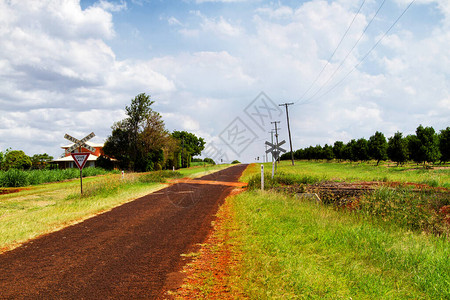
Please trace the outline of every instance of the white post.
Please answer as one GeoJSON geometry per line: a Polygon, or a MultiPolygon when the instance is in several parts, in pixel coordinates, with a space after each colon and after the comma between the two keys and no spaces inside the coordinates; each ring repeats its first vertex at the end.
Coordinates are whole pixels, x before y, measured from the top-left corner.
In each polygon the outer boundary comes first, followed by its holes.
{"type": "Polygon", "coordinates": [[[261,165],[261,189],[263,192],[264,188],[264,165],[261,165]]]}
{"type": "Polygon", "coordinates": [[[272,164],[272,180],[274,177],[274,173],[275,163],[277,162],[273,161],[272,164]]]}
{"type": "Polygon", "coordinates": [[[124,173],[123,169],[121,173],[122,175],[122,181],[124,178],[124,173]]]}
{"type": "Polygon", "coordinates": [[[175,167],[173,165],[173,173],[175,171],[175,167]]]}

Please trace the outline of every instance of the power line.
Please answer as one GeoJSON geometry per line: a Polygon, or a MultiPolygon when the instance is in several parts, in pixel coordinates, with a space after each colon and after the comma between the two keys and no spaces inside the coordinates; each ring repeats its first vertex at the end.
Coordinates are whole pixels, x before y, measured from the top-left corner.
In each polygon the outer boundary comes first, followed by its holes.
{"type": "Polygon", "coordinates": [[[338,86],[364,61],[370,54],[379,44],[387,35],[403,16],[412,5],[415,1],[416,0],[412,0],[409,4],[402,12],[399,16],[383,35],[372,47],[363,57],[343,78],[329,89],[323,94],[319,96],[316,100],[317,100],[323,97],[333,90],[338,86]]]}
{"type": "Polygon", "coordinates": [[[330,64],[331,60],[334,56],[337,51],[338,47],[339,48],[354,22],[356,18],[357,17],[366,1],[367,0],[363,0],[358,10],[355,14],[352,20],[338,44],[331,55],[328,59],[327,62],[311,84],[297,102],[301,101],[306,94],[310,91],[313,86],[317,81],[324,71],[326,67],[330,64]]]}
{"type": "Polygon", "coordinates": [[[320,88],[306,101],[311,100],[324,88],[334,77],[338,71],[343,65],[360,41],[372,23],[376,16],[377,16],[381,9],[384,5],[386,1],[387,0],[383,0],[383,1],[369,22],[366,26],[361,34],[355,43],[350,50],[346,55],[339,65],[331,75],[326,81],[326,82],[322,84],[320,88]]]}

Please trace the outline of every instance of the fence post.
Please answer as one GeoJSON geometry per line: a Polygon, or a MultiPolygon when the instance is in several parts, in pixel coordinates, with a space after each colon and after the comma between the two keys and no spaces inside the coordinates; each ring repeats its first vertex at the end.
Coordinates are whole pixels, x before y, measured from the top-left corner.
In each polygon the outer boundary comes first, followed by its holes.
{"type": "Polygon", "coordinates": [[[264,191],[264,165],[261,165],[261,190],[264,191]]]}

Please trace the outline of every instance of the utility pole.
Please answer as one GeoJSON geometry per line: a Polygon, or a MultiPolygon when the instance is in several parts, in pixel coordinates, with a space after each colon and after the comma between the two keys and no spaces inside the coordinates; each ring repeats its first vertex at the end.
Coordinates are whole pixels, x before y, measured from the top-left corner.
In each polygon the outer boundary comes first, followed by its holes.
{"type": "Polygon", "coordinates": [[[294,156],[293,152],[291,136],[290,127],[289,121],[288,108],[289,105],[293,105],[295,103],[286,103],[278,105],[281,106],[285,106],[287,119],[288,132],[289,136],[290,147],[291,155],[292,164],[294,167],[294,156]]]}
{"type": "MultiPolygon", "coordinates": [[[[274,143],[273,139],[273,135],[274,131],[272,129],[269,133],[271,134],[271,143],[273,144],[274,143]]],[[[272,163],[273,161],[273,153],[272,155],[272,163]]],[[[266,146],[266,151],[267,149],[267,144],[266,146]]]]}

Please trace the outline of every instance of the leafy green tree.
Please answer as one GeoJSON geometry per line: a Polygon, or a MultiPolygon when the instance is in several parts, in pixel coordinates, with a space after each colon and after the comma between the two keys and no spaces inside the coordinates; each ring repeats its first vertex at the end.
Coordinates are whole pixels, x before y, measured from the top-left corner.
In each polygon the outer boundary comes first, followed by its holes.
{"type": "Polygon", "coordinates": [[[172,152],[176,151],[178,146],[165,128],[164,123],[160,114],[152,110],[151,105],[155,102],[150,100],[150,96],[143,93],[131,100],[131,105],[125,107],[127,118],[114,124],[112,134],[106,140],[103,150],[107,156],[117,159],[121,168],[137,171],[148,171],[163,168],[164,162],[172,156],[176,156],[172,152]]]}
{"type": "Polygon", "coordinates": [[[130,135],[126,125],[125,125],[123,121],[120,121],[115,123],[112,127],[112,134],[107,139],[104,145],[103,150],[106,156],[117,159],[121,169],[131,169],[131,161],[132,159],[130,153],[131,144],[130,139],[130,135]]]}
{"type": "Polygon", "coordinates": [[[388,142],[387,153],[389,159],[397,163],[397,166],[407,161],[408,157],[408,153],[407,142],[402,136],[402,133],[398,132],[394,134],[394,136],[389,138],[388,142]]]}
{"type": "Polygon", "coordinates": [[[42,169],[46,167],[53,159],[54,158],[46,153],[43,154],[36,154],[31,157],[32,167],[34,169],[42,169]]]}
{"type": "Polygon", "coordinates": [[[8,152],[5,157],[4,166],[5,169],[20,169],[24,170],[25,169],[29,169],[32,165],[32,163],[30,157],[25,154],[24,151],[20,150],[11,150],[13,151],[8,151],[8,152]]]}
{"type": "Polygon", "coordinates": [[[172,133],[172,137],[178,140],[180,147],[181,145],[182,163],[182,167],[188,167],[193,156],[197,156],[201,154],[201,152],[205,147],[205,143],[204,139],[186,131],[175,131],[172,133]]]}
{"type": "Polygon", "coordinates": [[[358,159],[355,152],[356,148],[356,140],[352,139],[352,140],[348,142],[345,146],[343,150],[343,154],[345,158],[346,159],[352,161],[357,161],[358,159]]]}
{"type": "Polygon", "coordinates": [[[332,160],[334,158],[333,147],[327,144],[326,143],[322,150],[322,154],[324,160],[325,159],[328,161],[332,160]]]}
{"type": "Polygon", "coordinates": [[[433,127],[423,127],[421,124],[416,130],[416,136],[409,136],[408,147],[410,152],[410,156],[416,163],[434,162],[440,158],[439,146],[438,141],[438,137],[433,127]]]}
{"type": "Polygon", "coordinates": [[[446,162],[450,160],[450,127],[447,127],[447,128],[440,131],[439,140],[439,147],[441,154],[441,158],[439,159],[443,162],[446,162]]]}
{"type": "Polygon", "coordinates": [[[368,142],[366,139],[362,138],[359,138],[353,146],[353,152],[356,159],[357,160],[363,161],[367,161],[370,157],[369,156],[368,142]]]}
{"type": "Polygon", "coordinates": [[[385,137],[383,133],[377,131],[374,135],[369,138],[368,145],[368,153],[370,157],[376,160],[377,160],[377,165],[378,167],[380,161],[388,159],[387,158],[387,147],[388,145],[385,137]]]}
{"type": "Polygon", "coordinates": [[[102,155],[101,155],[97,158],[96,162],[96,166],[102,168],[106,170],[111,170],[114,168],[114,164],[110,158],[106,156],[102,155]]]}
{"type": "Polygon", "coordinates": [[[142,153],[138,153],[139,149],[139,140],[138,142],[139,135],[144,129],[146,121],[152,111],[151,106],[154,102],[150,100],[150,96],[145,94],[146,93],[141,93],[131,100],[131,105],[125,108],[127,116],[128,116],[125,120],[125,125],[126,123],[130,144],[131,166],[135,170],[139,169],[133,166],[136,164],[141,165],[146,163],[138,161],[138,155],[140,160],[142,157],[142,153]]]}

